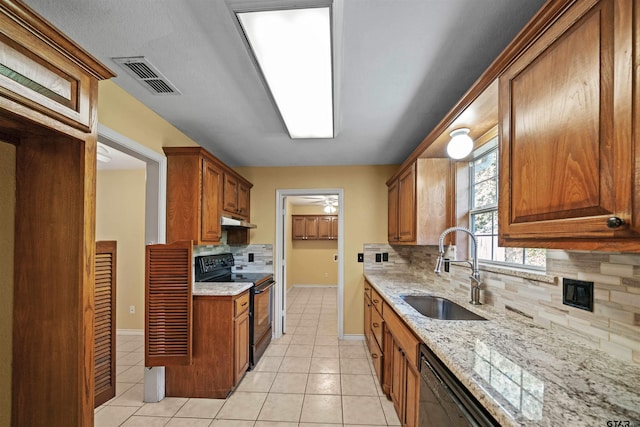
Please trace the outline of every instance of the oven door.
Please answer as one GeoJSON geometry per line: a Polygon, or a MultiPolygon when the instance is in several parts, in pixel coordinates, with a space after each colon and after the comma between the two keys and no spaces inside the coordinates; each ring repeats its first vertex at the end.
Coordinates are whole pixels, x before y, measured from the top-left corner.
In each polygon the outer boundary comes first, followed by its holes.
{"type": "Polygon", "coordinates": [[[250,343],[251,347],[250,356],[250,366],[254,367],[268,346],[271,340],[272,330],[273,308],[273,288],[276,281],[270,280],[266,282],[254,287],[251,292],[252,298],[252,305],[250,329],[250,343]]]}

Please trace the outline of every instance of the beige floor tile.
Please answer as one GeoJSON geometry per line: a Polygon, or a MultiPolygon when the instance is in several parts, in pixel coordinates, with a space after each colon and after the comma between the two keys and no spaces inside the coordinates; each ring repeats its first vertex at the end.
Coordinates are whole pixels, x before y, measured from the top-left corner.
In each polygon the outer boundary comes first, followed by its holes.
{"type": "Polygon", "coordinates": [[[342,383],[342,394],[345,395],[368,396],[378,396],[378,392],[372,375],[343,374],[341,379],[342,383]]]}
{"type": "Polygon", "coordinates": [[[145,403],[134,415],[142,416],[171,417],[175,415],[187,401],[189,399],[185,398],[167,397],[160,402],[152,403],[145,403]]]}
{"type": "Polygon", "coordinates": [[[95,427],[115,427],[120,425],[132,415],[137,409],[136,407],[116,406],[108,406],[104,408],[94,416],[94,423],[95,427]]]}
{"type": "Polygon", "coordinates": [[[235,420],[219,419],[214,419],[210,427],[254,427],[254,421],[235,420]]]}
{"type": "Polygon", "coordinates": [[[119,374],[116,374],[116,381],[124,383],[138,383],[144,381],[144,367],[135,365],[133,366],[129,366],[126,370],[119,374]]]}
{"type": "Polygon", "coordinates": [[[312,395],[308,394],[304,396],[304,400],[300,422],[335,423],[342,423],[342,404],[340,396],[330,395],[312,395]]]}
{"type": "Polygon", "coordinates": [[[298,427],[298,423],[296,422],[292,422],[272,421],[257,421],[254,427],[298,427]]]}
{"type": "Polygon", "coordinates": [[[116,348],[118,352],[144,351],[144,342],[132,341],[127,341],[120,343],[116,342],[116,348]]]}
{"type": "Polygon", "coordinates": [[[380,396],[380,400],[387,423],[387,425],[392,426],[396,426],[401,425],[400,421],[396,413],[395,408],[392,401],[386,398],[386,396],[380,396]]]}
{"type": "Polygon", "coordinates": [[[334,423],[330,424],[326,423],[299,423],[298,426],[301,427],[340,427],[344,425],[341,423],[334,423]]]}
{"type": "Polygon", "coordinates": [[[367,354],[365,351],[364,347],[360,346],[340,346],[340,359],[347,358],[366,358],[367,354]]]}
{"type": "Polygon", "coordinates": [[[303,313],[305,308],[304,305],[298,304],[292,304],[292,305],[287,307],[287,312],[288,314],[303,313]]]}
{"type": "Polygon", "coordinates": [[[340,358],[312,358],[309,372],[314,373],[340,373],[340,358]]]}
{"type": "Polygon", "coordinates": [[[314,345],[296,345],[292,343],[288,347],[285,357],[312,357],[314,345]]]}
{"type": "Polygon", "coordinates": [[[366,341],[358,339],[349,339],[347,340],[340,340],[339,343],[340,346],[342,346],[364,347],[366,341]]]}
{"type": "Polygon", "coordinates": [[[280,366],[279,372],[286,372],[307,373],[309,372],[311,357],[284,357],[280,366]]]}
{"type": "Polygon", "coordinates": [[[342,374],[371,374],[371,370],[367,360],[363,358],[359,359],[340,359],[340,369],[342,374]]]}
{"type": "Polygon", "coordinates": [[[315,344],[316,336],[314,335],[304,335],[296,334],[292,336],[291,344],[294,345],[313,345],[315,344]]]}
{"type": "Polygon", "coordinates": [[[211,423],[213,419],[191,418],[183,418],[173,417],[164,427],[208,427],[211,423]]]}
{"type": "Polygon", "coordinates": [[[115,396],[118,397],[136,385],[133,383],[116,382],[116,391],[115,396]]]}
{"type": "Polygon", "coordinates": [[[130,352],[125,354],[120,357],[117,357],[116,362],[117,365],[127,365],[132,366],[137,365],[141,365],[144,360],[144,352],[130,352]]]}
{"type": "Polygon", "coordinates": [[[340,354],[339,353],[339,346],[326,346],[316,345],[313,350],[312,357],[316,358],[327,357],[334,358],[338,358],[340,354]]]}
{"type": "Polygon", "coordinates": [[[133,366],[131,365],[120,365],[116,364],[116,377],[125,371],[131,368],[133,366]]]}
{"type": "Polygon", "coordinates": [[[276,344],[272,342],[265,351],[264,356],[284,356],[288,348],[288,344],[276,344]]]}
{"type": "Polygon", "coordinates": [[[301,319],[298,324],[298,326],[309,327],[317,327],[318,323],[318,319],[301,319]]]}
{"type": "Polygon", "coordinates": [[[254,371],[261,372],[277,372],[283,360],[283,356],[263,356],[258,363],[254,368],[254,371]]]}
{"type": "Polygon", "coordinates": [[[299,373],[279,372],[276,377],[270,390],[271,393],[281,393],[304,394],[306,386],[308,374],[306,373],[299,373]]]}
{"type": "Polygon", "coordinates": [[[272,343],[278,345],[286,345],[290,344],[293,335],[288,333],[283,335],[279,338],[272,339],[272,343]]]}
{"type": "Polygon", "coordinates": [[[269,421],[276,421],[299,422],[304,396],[303,394],[287,394],[269,393],[262,408],[258,417],[258,420],[269,421]]]}
{"type": "Polygon", "coordinates": [[[315,345],[318,346],[318,345],[323,346],[338,346],[338,343],[337,334],[332,336],[330,335],[318,335],[316,336],[315,345]]]}
{"type": "Polygon", "coordinates": [[[127,420],[122,426],[125,427],[162,427],[166,425],[170,421],[170,417],[145,416],[138,416],[134,415],[127,420]]]}
{"type": "Polygon", "coordinates": [[[256,420],[265,400],[267,396],[267,393],[260,393],[242,392],[236,391],[228,398],[222,408],[216,416],[216,418],[223,419],[250,420],[256,420]]]}
{"type": "Polygon", "coordinates": [[[297,327],[295,326],[291,327],[287,325],[285,329],[285,333],[289,334],[293,334],[292,335],[296,333],[297,327]]]}
{"type": "Polygon", "coordinates": [[[360,424],[373,426],[378,425],[387,425],[386,420],[379,397],[359,396],[342,396],[343,409],[344,413],[344,424],[360,424]]]}
{"type": "Polygon", "coordinates": [[[214,399],[194,398],[190,398],[179,410],[175,415],[176,417],[187,418],[206,418],[213,419],[226,401],[223,399],[214,399]]]}
{"type": "Polygon", "coordinates": [[[139,407],[144,404],[143,400],[144,394],[144,388],[143,384],[134,384],[131,388],[127,390],[119,396],[109,401],[109,405],[122,406],[130,406],[139,407]]]}
{"type": "Polygon", "coordinates": [[[297,326],[296,329],[295,334],[300,335],[316,335],[317,331],[317,327],[313,326],[314,327],[309,327],[297,326]]]}
{"type": "Polygon", "coordinates": [[[337,333],[337,327],[325,328],[321,328],[319,327],[316,332],[318,336],[335,336],[337,333]]]}
{"type": "Polygon", "coordinates": [[[241,381],[236,390],[238,391],[253,392],[269,392],[270,389],[277,374],[276,372],[265,372],[249,371],[244,377],[241,381]]]}
{"type": "Polygon", "coordinates": [[[341,394],[341,387],[340,376],[339,374],[319,373],[311,373],[307,381],[306,394],[332,394],[337,395],[341,394]]]}

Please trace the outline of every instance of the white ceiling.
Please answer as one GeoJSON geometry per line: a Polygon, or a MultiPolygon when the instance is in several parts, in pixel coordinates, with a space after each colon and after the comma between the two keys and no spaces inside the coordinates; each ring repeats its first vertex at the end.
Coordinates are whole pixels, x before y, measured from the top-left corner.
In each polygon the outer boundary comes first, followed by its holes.
{"type": "MultiPolygon", "coordinates": [[[[402,162],[442,118],[540,7],[544,0],[334,0],[334,77],[336,136],[333,140],[291,140],[260,79],[234,22],[231,8],[244,0],[25,0],[29,5],[118,74],[116,83],[198,143],[232,166],[344,165],[359,164],[397,164],[402,162]],[[155,96],[138,83],[110,58],[143,55],[183,93],[177,96],[155,96]]],[[[295,4],[288,0],[280,3],[295,4]]]]}

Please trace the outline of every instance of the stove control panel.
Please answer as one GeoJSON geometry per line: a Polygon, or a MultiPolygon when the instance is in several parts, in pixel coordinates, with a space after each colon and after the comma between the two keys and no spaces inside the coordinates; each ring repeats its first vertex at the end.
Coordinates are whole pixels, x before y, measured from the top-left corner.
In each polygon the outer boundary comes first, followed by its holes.
{"type": "Polygon", "coordinates": [[[195,258],[196,271],[199,273],[211,273],[215,271],[222,270],[230,270],[234,264],[234,260],[232,254],[217,254],[215,255],[211,255],[199,256],[195,258]]]}

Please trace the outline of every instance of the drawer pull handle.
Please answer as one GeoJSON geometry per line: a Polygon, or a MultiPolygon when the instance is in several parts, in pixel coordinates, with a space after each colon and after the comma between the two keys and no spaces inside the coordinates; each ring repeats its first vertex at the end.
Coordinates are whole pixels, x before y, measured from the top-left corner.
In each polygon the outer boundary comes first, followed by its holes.
{"type": "Polygon", "coordinates": [[[379,302],[379,300],[378,299],[374,299],[373,302],[374,304],[378,304],[379,302]]]}
{"type": "Polygon", "coordinates": [[[379,326],[379,324],[378,323],[374,323],[372,324],[374,328],[378,328],[379,326]]]}
{"type": "Polygon", "coordinates": [[[372,359],[377,359],[378,357],[379,356],[375,353],[372,353],[371,355],[372,359]]]}
{"type": "Polygon", "coordinates": [[[241,304],[242,307],[246,306],[248,303],[246,300],[243,304],[241,304]]]}

